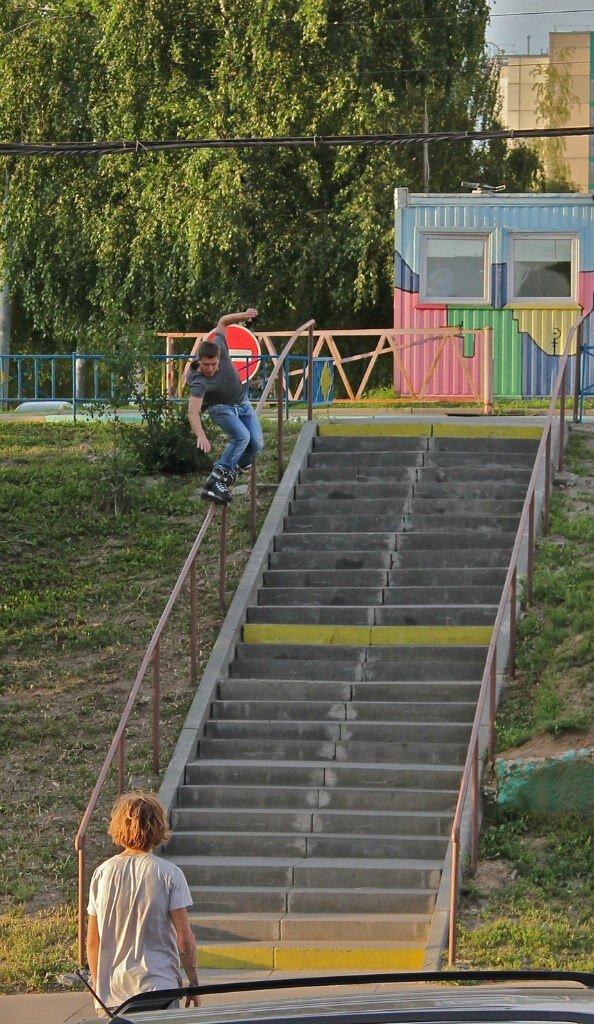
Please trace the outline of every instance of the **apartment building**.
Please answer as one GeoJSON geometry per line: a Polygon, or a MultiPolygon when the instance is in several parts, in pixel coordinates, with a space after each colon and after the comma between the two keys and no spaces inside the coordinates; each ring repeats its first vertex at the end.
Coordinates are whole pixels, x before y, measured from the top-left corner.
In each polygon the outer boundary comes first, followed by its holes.
{"type": "MultiPolygon", "coordinates": [[[[539,127],[576,127],[594,124],[594,32],[571,32],[549,33],[549,54],[506,54],[503,58],[500,79],[500,89],[502,101],[502,121],[509,128],[515,130],[539,127]],[[563,124],[548,124],[538,117],[536,84],[543,81],[545,70],[550,66],[568,73],[567,83],[569,87],[569,116],[563,124]]],[[[564,139],[564,156],[567,167],[567,176],[583,192],[594,191],[594,136],[577,136],[564,139]]]]}

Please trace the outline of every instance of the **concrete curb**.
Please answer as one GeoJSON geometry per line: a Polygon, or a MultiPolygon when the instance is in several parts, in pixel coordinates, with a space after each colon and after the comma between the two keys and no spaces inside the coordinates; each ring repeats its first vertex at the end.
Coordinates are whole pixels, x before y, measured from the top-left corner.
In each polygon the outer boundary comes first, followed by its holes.
{"type": "Polygon", "coordinates": [[[240,640],[245,618],[245,610],[261,585],[268,555],[272,548],[275,536],[281,530],[301,465],[312,446],[313,439],[318,429],[318,423],[308,421],[302,428],[285,471],[226,616],[183,726],[159,791],[159,797],[169,812],[173,808],[178,786],[182,783],[186,764],[190,758],[205,721],[219,681],[225,674],[234,655],[236,645],[240,640]]]}

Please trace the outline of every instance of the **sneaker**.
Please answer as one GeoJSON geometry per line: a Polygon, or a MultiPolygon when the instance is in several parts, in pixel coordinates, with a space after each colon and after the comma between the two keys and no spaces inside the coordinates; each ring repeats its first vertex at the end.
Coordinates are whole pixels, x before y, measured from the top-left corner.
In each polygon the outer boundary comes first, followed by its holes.
{"type": "Polygon", "coordinates": [[[202,498],[219,505],[227,505],[231,500],[231,495],[228,486],[220,479],[218,479],[212,474],[205,483],[204,487],[201,493],[202,498]]]}
{"type": "Polygon", "coordinates": [[[239,464],[237,465],[236,470],[239,474],[246,474],[250,473],[252,467],[252,463],[251,463],[246,466],[242,466],[239,464]]]}

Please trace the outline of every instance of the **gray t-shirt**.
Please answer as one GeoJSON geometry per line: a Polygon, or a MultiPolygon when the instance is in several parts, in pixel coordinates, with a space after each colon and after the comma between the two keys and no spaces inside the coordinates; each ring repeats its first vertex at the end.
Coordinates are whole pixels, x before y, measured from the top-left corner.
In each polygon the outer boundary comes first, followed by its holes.
{"type": "Polygon", "coordinates": [[[191,368],[188,378],[191,396],[204,399],[202,407],[206,410],[210,406],[217,404],[237,405],[243,402],[245,397],[245,390],[238,373],[232,361],[226,340],[222,333],[217,332],[212,340],[218,345],[220,352],[219,368],[212,377],[206,377],[199,372],[197,358],[195,361],[196,369],[191,368]]]}
{"type": "Polygon", "coordinates": [[[182,986],[176,932],[168,911],[191,906],[192,900],[186,880],[180,868],[151,853],[129,855],[119,854],[106,861],[95,870],[91,880],[87,912],[97,918],[100,942],[97,975],[95,982],[97,994],[107,1007],[117,1006],[130,996],[138,993],[182,986]]]}

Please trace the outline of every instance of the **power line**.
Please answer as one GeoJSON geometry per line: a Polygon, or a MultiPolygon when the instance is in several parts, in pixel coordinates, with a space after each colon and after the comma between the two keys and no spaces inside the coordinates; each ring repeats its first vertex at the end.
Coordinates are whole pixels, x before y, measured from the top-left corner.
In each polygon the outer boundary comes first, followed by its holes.
{"type": "Polygon", "coordinates": [[[232,139],[200,139],[160,141],[147,140],[84,142],[28,143],[0,143],[0,156],[26,157],[97,156],[125,154],[139,155],[187,150],[216,149],[295,149],[302,148],[319,149],[333,147],[392,147],[409,144],[465,141],[484,142],[502,139],[514,140],[536,138],[583,136],[594,135],[594,126],[570,128],[502,129],[486,131],[474,131],[326,136],[244,138],[232,139]]]}

